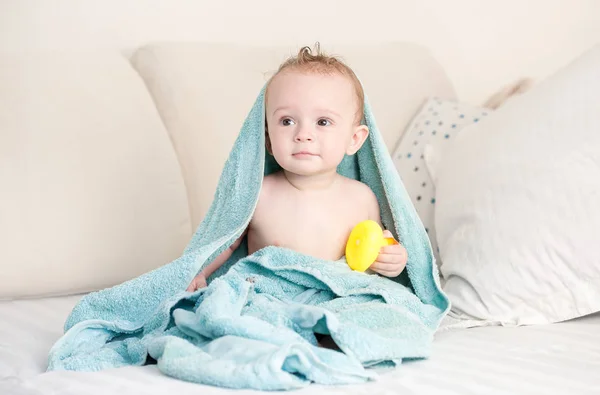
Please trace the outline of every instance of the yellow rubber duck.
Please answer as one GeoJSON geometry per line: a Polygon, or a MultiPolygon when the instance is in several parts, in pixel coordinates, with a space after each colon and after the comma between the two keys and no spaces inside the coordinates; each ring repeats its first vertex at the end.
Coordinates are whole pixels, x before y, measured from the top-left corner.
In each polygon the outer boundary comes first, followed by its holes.
{"type": "Polygon", "coordinates": [[[376,260],[381,248],[384,246],[398,244],[393,238],[384,238],[382,229],[378,223],[372,220],[366,220],[357,224],[352,230],[346,245],[345,254],[346,252],[346,260],[351,269],[356,271],[363,272],[371,266],[376,260]]]}

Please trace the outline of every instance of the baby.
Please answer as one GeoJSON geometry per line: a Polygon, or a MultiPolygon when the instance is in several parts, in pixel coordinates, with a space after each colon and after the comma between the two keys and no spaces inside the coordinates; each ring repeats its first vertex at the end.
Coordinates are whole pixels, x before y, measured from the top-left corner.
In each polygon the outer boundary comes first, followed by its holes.
{"type": "MultiPolygon", "coordinates": [[[[367,185],[340,175],[336,171],[344,156],[356,154],[367,138],[370,130],[362,123],[364,100],[363,88],[352,70],[338,59],[320,53],[318,46],[314,55],[309,47],[302,48],[297,55],[284,62],[268,83],[265,94],[266,139],[267,149],[283,170],[265,177],[253,217],[244,234],[194,278],[187,290],[193,291],[206,285],[206,279],[226,261],[247,234],[249,255],[266,246],[280,246],[325,260],[338,260],[344,256],[346,243],[352,229],[359,222],[369,219],[381,224],[379,206],[375,195],[367,185]]],[[[404,270],[407,260],[407,252],[401,244],[382,247],[376,261],[370,268],[374,272],[387,277],[396,277],[404,270]]],[[[384,237],[393,237],[389,230],[384,230],[384,237]]]]}

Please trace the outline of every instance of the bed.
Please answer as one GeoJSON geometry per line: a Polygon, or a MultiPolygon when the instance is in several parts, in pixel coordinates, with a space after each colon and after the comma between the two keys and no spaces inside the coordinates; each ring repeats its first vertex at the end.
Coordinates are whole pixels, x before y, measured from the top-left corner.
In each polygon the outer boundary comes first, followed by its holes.
{"type": "MultiPolygon", "coordinates": [[[[378,381],[365,384],[339,387],[310,386],[294,393],[313,393],[317,391],[329,394],[533,394],[600,394],[600,313],[563,323],[528,327],[487,327],[441,331],[436,335],[432,357],[426,360],[408,362],[395,371],[382,371],[378,381]]],[[[34,299],[0,303],[0,314],[3,324],[0,330],[0,393],[9,395],[64,394],[102,394],[117,393],[121,395],[146,394],[206,394],[251,393],[256,391],[230,390],[180,381],[165,376],[153,365],[117,369],[98,372],[45,372],[47,352],[61,333],[64,320],[80,296],[34,299]]]]}

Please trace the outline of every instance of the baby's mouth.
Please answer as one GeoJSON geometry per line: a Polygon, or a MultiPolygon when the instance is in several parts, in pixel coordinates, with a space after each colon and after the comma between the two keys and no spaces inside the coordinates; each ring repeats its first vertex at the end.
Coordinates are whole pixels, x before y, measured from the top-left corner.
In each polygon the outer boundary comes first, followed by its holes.
{"type": "Polygon", "coordinates": [[[308,151],[300,151],[292,154],[293,157],[302,158],[306,158],[318,156],[319,155],[308,151]]]}

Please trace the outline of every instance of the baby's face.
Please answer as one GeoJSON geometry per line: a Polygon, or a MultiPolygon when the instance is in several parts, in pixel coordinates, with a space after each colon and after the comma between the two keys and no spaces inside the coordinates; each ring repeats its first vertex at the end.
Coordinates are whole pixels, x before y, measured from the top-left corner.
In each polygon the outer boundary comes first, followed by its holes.
{"type": "Polygon", "coordinates": [[[352,137],[358,126],[356,120],[358,105],[354,86],[348,78],[338,74],[325,75],[318,73],[305,73],[294,71],[284,71],[273,79],[269,87],[266,108],[266,117],[272,154],[283,169],[298,175],[315,175],[336,169],[352,143],[352,137]]]}

